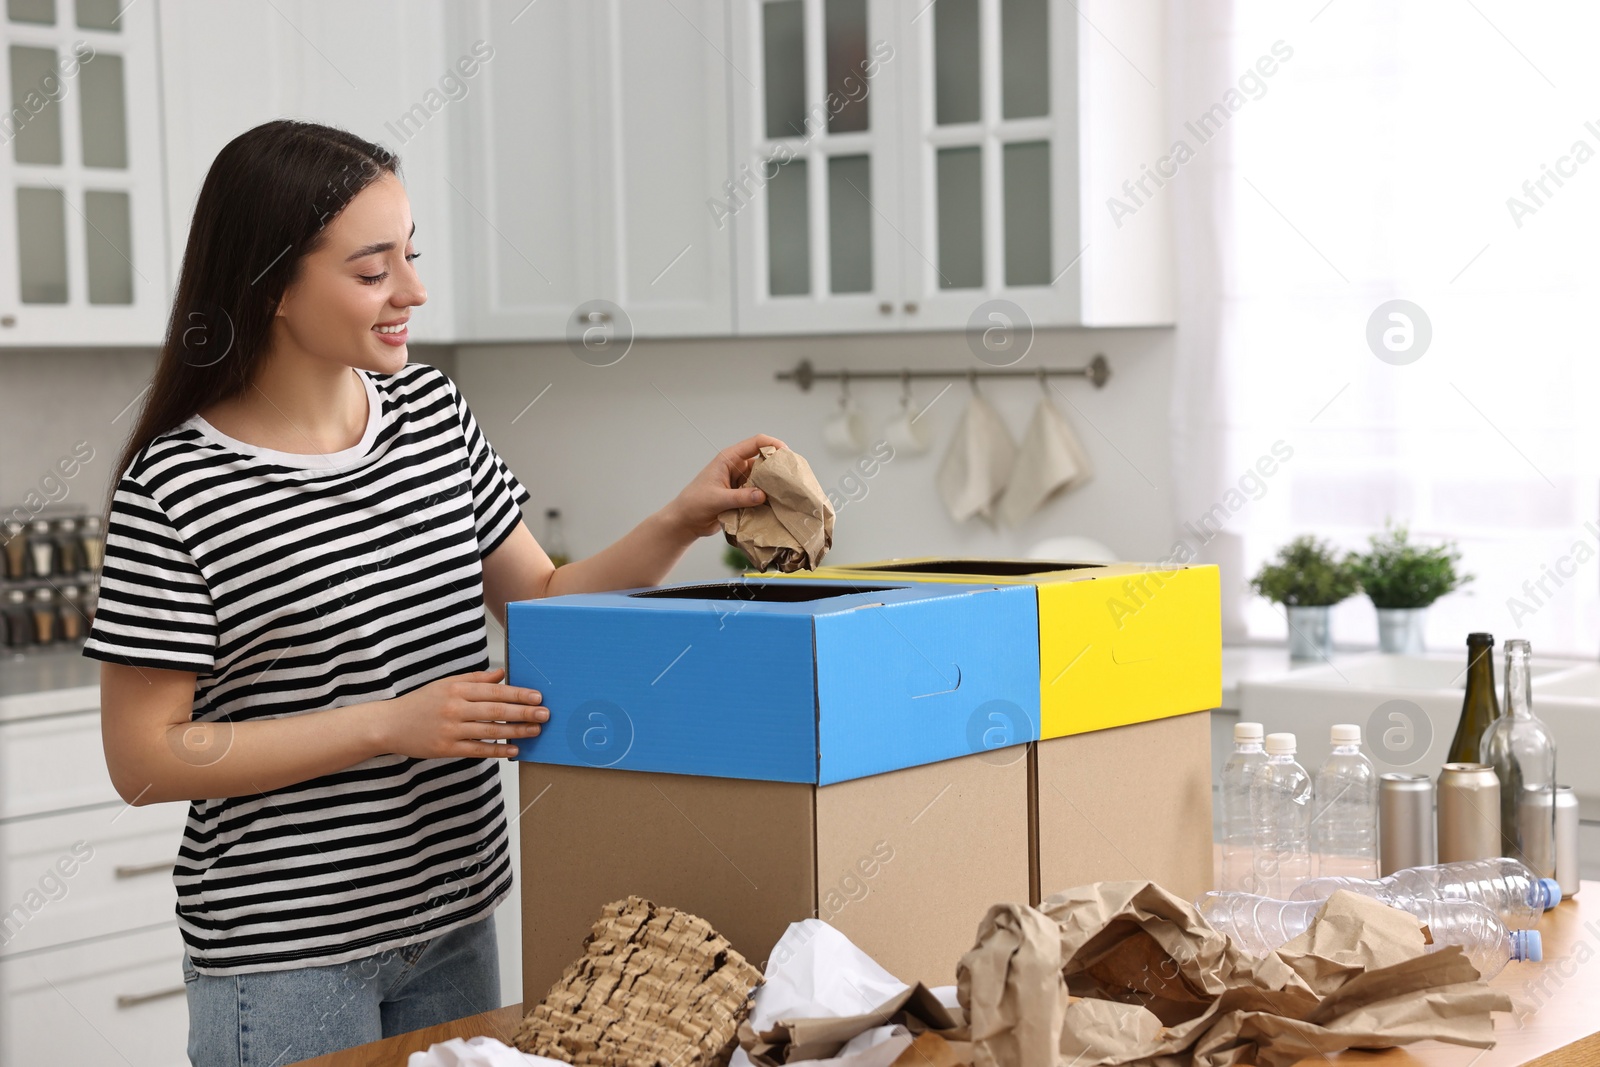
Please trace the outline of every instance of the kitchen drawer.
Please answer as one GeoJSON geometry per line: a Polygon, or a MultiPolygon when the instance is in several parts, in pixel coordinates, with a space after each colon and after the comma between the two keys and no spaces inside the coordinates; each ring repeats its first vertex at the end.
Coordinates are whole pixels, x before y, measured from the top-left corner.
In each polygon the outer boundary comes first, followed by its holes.
{"type": "Polygon", "coordinates": [[[119,800],[104,760],[98,710],[0,724],[0,820],[119,800]]]}
{"type": "Polygon", "coordinates": [[[182,944],[176,925],[0,961],[0,1065],[71,1064],[125,1064],[129,1067],[182,1067],[187,1064],[187,1008],[181,964],[182,944]]]}
{"type": "Polygon", "coordinates": [[[89,938],[173,921],[176,896],[170,867],[177,853],[189,806],[176,803],[133,808],[120,803],[95,809],[0,824],[0,899],[6,912],[0,915],[0,958],[89,938]]]}

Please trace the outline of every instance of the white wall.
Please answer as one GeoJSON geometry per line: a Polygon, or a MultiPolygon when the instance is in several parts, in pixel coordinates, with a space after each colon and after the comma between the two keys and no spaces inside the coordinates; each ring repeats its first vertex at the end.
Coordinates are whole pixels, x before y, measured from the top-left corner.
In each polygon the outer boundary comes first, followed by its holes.
{"type": "MultiPolygon", "coordinates": [[[[542,536],[544,508],[561,508],[571,553],[581,556],[603,548],[668,500],[723,447],[758,431],[772,434],[808,458],[824,488],[835,486],[852,461],[829,453],[821,441],[821,424],[837,405],[838,383],[818,383],[809,394],[773,375],[807,357],[820,369],[970,368],[976,363],[961,334],[637,342],[622,361],[601,369],[579,361],[563,343],[458,347],[454,374],[487,435],[534,496],[526,514],[536,537],[542,536]]],[[[1047,507],[1019,528],[992,530],[976,519],[957,527],[945,513],[934,488],[934,473],[969,394],[960,380],[926,414],[935,444],[923,457],[897,456],[868,481],[866,496],[839,509],[831,561],[842,562],[922,554],[1020,554],[1043,537],[1078,534],[1095,537],[1126,559],[1159,559],[1172,547],[1173,514],[1169,499],[1168,415],[1173,336],[1171,330],[1042,331],[1022,366],[1077,366],[1103,351],[1113,376],[1101,391],[1082,379],[1056,379],[1074,409],[1057,395],[1057,404],[1076,425],[1098,471],[1094,482],[1047,507]]],[[[1020,438],[1040,394],[1036,381],[981,381],[980,387],[1020,438]]],[[[871,440],[898,411],[900,382],[853,382],[851,391],[868,416],[871,440]]],[[[670,577],[675,581],[722,577],[723,539],[718,535],[698,542],[670,577]]],[[[917,381],[914,396],[925,405],[944,383],[917,381]]]]}
{"type": "MultiPolygon", "coordinates": [[[[561,507],[572,553],[587,554],[607,545],[668,500],[722,447],[759,431],[774,434],[807,457],[824,487],[836,487],[852,460],[829,453],[820,440],[821,424],[837,405],[838,383],[818,383],[809,394],[772,376],[809,357],[819,369],[949,368],[963,372],[975,362],[961,334],[719,340],[641,341],[616,365],[600,369],[581,362],[561,343],[414,349],[412,358],[442,366],[456,378],[494,445],[534,495],[526,514],[536,537],[542,535],[544,508],[561,507]],[[518,419],[518,414],[548,384],[549,390],[518,419]]],[[[1019,554],[1044,537],[1079,533],[1103,541],[1124,559],[1158,559],[1171,548],[1174,519],[1169,499],[1168,414],[1173,335],[1169,330],[1042,331],[1024,365],[1076,366],[1102,351],[1112,366],[1112,380],[1100,391],[1080,379],[1056,379],[1067,399],[1056,402],[1077,427],[1098,471],[1093,483],[1054,502],[1020,528],[993,530],[977,519],[957,527],[945,514],[933,486],[934,473],[968,396],[967,383],[959,381],[922,416],[933,432],[934,447],[923,457],[897,456],[867,482],[867,495],[840,508],[830,560],[844,562],[916,554],[1019,554]]],[[[124,411],[147,383],[156,363],[152,349],[128,350],[16,350],[0,353],[0,506],[9,511],[81,439],[96,452],[70,484],[64,507],[101,508],[109,475],[138,407],[124,411]]],[[[1020,439],[1040,392],[1035,381],[988,381],[979,385],[1020,439]]],[[[874,440],[898,410],[900,385],[895,381],[852,384],[874,440]]],[[[673,581],[723,577],[720,536],[698,543],[671,576],[673,581]]],[[[918,380],[913,395],[925,405],[944,383],[918,380]]]]}

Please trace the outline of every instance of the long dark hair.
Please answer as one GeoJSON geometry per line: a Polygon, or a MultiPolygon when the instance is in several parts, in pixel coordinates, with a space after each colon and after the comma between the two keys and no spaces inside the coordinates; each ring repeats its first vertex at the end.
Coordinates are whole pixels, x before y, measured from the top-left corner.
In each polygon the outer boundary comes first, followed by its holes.
{"type": "Polygon", "coordinates": [[[268,346],[273,318],[283,294],[298,274],[302,259],[321,245],[325,227],[361,190],[385,174],[399,175],[399,158],[385,148],[338,128],[292,120],[276,120],[253,128],[230,141],[215,158],[199,192],[160,359],[142,409],[111,478],[110,494],[142,449],[207,406],[246,391],[268,346]]]}

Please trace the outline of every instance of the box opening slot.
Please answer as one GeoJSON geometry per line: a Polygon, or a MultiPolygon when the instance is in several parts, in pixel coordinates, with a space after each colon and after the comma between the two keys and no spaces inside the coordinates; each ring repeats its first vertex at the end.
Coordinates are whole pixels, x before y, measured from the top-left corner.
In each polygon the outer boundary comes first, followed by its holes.
{"type": "Polygon", "coordinates": [[[629,594],[630,597],[758,602],[801,602],[885,591],[901,587],[895,586],[859,586],[846,584],[832,585],[809,584],[801,581],[780,581],[753,583],[735,581],[648,590],[629,594]]]}

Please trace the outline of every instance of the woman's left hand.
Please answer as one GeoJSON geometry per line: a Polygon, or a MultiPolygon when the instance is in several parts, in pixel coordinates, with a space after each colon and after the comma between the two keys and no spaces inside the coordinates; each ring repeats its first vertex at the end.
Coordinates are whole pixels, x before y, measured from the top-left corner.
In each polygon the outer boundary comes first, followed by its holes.
{"type": "Polygon", "coordinates": [[[764,500],[764,493],[754,488],[734,488],[745,478],[762,446],[787,447],[781,440],[764,434],[758,434],[722,450],[678,495],[667,508],[678,523],[697,537],[713,534],[720,528],[719,516],[727,510],[759,504],[764,500]]]}

